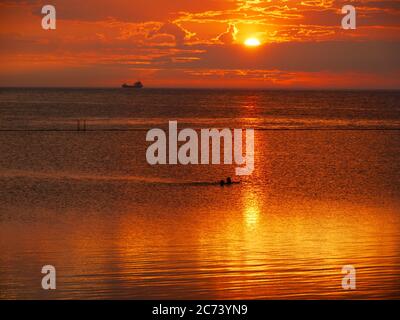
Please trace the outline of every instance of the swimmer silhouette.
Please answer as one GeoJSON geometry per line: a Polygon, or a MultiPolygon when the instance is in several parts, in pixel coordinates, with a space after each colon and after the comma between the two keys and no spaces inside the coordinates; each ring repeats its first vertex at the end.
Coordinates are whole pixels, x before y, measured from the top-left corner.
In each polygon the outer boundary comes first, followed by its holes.
{"type": "Polygon", "coordinates": [[[220,180],[220,186],[222,187],[226,185],[232,185],[233,183],[231,177],[229,177],[226,179],[226,183],[224,180],[220,180]]]}

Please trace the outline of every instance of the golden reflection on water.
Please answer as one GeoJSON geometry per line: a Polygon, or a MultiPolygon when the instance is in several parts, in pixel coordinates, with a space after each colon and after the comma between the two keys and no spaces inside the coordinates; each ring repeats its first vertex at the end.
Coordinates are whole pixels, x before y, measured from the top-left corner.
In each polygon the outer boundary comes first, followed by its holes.
{"type": "MultiPolygon", "coordinates": [[[[398,297],[396,289],[399,282],[398,229],[400,222],[392,208],[366,207],[344,202],[323,203],[310,201],[301,205],[296,202],[281,204],[271,202],[260,206],[260,197],[246,189],[242,192],[243,202],[230,208],[218,208],[213,212],[193,208],[189,211],[183,210],[164,210],[152,217],[146,210],[140,211],[130,208],[120,208],[121,212],[112,218],[94,213],[77,224],[69,223],[61,225],[55,230],[42,223],[21,235],[21,239],[9,244],[7,250],[2,240],[2,251],[22,252],[21,247],[35,253],[31,266],[40,265],[50,260],[59,267],[58,297],[67,297],[73,291],[76,298],[105,297],[142,298],[146,297],[161,298],[313,298],[380,297],[385,296],[398,297]],[[357,269],[357,292],[346,292],[341,289],[341,267],[346,264],[353,264],[357,269]],[[30,239],[36,239],[34,245],[29,243],[30,239]]],[[[8,232],[3,234],[3,240],[19,231],[19,226],[10,224],[8,232]]],[[[40,296],[46,297],[45,293],[34,290],[40,296]]],[[[17,270],[23,266],[15,264],[17,270]]]]}
{"type": "Polygon", "coordinates": [[[259,220],[260,211],[257,199],[257,196],[251,192],[246,191],[244,195],[244,200],[245,204],[244,211],[244,217],[247,227],[251,228],[255,228],[257,226],[258,218],[259,220]]]}
{"type": "MultiPolygon", "coordinates": [[[[36,189],[44,188],[44,201],[32,208],[15,201],[6,209],[13,215],[2,216],[0,240],[1,257],[0,272],[1,298],[124,298],[227,299],[294,298],[298,299],[321,298],[399,298],[400,261],[399,250],[399,197],[390,180],[398,169],[390,157],[397,145],[392,146],[387,134],[354,138],[348,135],[283,133],[270,135],[257,132],[256,137],[256,171],[239,185],[222,188],[218,186],[193,186],[189,184],[150,184],[114,181],[106,182],[89,180],[75,181],[64,191],[60,204],[59,197],[51,192],[61,187],[55,182],[34,182],[36,189]],[[55,264],[58,273],[57,291],[51,295],[38,288],[38,271],[45,264],[55,264]],[[353,264],[357,271],[357,291],[345,291],[341,289],[342,265],[353,264]],[[387,147],[390,152],[378,154],[387,147]],[[346,141],[346,150],[341,149],[346,141]]],[[[26,188],[23,199],[38,201],[33,188],[26,188]]],[[[24,187],[12,185],[16,193],[24,187]]],[[[198,173],[185,172],[190,178],[198,173]]],[[[224,170],[218,176],[228,176],[224,170]]]]}

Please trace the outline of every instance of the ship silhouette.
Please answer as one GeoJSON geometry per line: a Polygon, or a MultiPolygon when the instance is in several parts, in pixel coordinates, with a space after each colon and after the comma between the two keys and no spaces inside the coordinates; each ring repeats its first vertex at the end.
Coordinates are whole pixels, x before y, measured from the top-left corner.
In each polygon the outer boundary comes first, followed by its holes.
{"type": "Polygon", "coordinates": [[[122,88],[127,88],[140,89],[144,87],[141,81],[138,81],[133,84],[132,85],[125,83],[122,85],[122,88]]]}

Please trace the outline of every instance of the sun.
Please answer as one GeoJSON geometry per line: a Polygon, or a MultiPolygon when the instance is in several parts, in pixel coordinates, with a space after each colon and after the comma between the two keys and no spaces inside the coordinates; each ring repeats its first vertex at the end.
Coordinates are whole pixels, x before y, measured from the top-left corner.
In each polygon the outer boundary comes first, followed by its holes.
{"type": "Polygon", "coordinates": [[[249,38],[245,40],[244,44],[249,47],[257,47],[261,45],[260,41],[256,38],[249,38]]]}

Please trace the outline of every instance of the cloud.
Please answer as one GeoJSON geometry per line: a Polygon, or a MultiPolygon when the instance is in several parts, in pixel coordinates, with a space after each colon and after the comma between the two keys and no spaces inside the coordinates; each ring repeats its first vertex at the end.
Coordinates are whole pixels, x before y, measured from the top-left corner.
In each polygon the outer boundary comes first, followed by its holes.
{"type": "Polygon", "coordinates": [[[184,44],[185,40],[189,40],[194,34],[188,31],[176,24],[171,22],[166,22],[161,25],[157,30],[151,31],[148,35],[149,38],[153,38],[159,36],[171,36],[174,38],[177,45],[181,45],[184,44]]]}
{"type": "Polygon", "coordinates": [[[269,70],[274,69],[295,72],[315,72],[324,71],[347,72],[357,71],[362,72],[371,72],[382,73],[392,71],[400,71],[400,42],[383,41],[377,42],[362,42],[340,41],[314,42],[288,42],[265,45],[254,50],[243,50],[242,45],[225,45],[201,47],[205,52],[198,55],[201,59],[192,61],[187,67],[203,69],[206,68],[217,69],[217,68],[234,70],[239,69],[265,69],[269,70]]]}
{"type": "Polygon", "coordinates": [[[349,2],[348,0],[337,0],[333,2],[336,7],[341,7],[347,4],[350,4],[354,6],[357,8],[361,8],[380,9],[399,10],[400,12],[400,1],[387,0],[383,1],[365,0],[354,0],[350,3],[349,2]]]}
{"type": "Polygon", "coordinates": [[[236,40],[236,36],[238,32],[238,31],[235,25],[233,24],[229,24],[226,32],[223,33],[218,36],[217,39],[220,42],[226,44],[231,44],[236,40]]]}
{"type": "MultiPolygon", "coordinates": [[[[108,0],[52,0],[51,4],[55,6],[57,10],[58,17],[65,20],[94,21],[100,21],[112,18],[120,21],[131,22],[162,21],[170,20],[180,15],[180,12],[201,12],[207,10],[223,10],[236,6],[235,1],[205,0],[200,1],[162,0],[152,0],[151,2],[140,0],[113,0],[112,2],[108,0]]],[[[40,8],[48,3],[48,1],[40,0],[7,0],[2,1],[4,5],[27,6],[31,6],[33,14],[40,15],[40,8]]]]}

